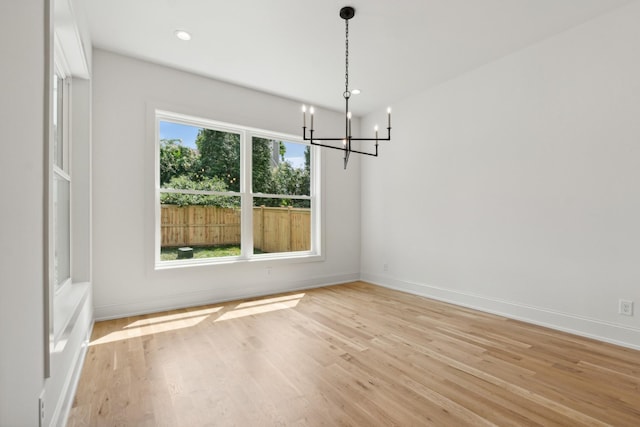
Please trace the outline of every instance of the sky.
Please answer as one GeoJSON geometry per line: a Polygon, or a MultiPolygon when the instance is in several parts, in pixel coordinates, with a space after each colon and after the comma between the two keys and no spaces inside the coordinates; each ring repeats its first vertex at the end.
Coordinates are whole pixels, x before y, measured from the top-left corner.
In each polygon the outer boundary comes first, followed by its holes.
{"type": "MultiPolygon", "coordinates": [[[[181,140],[183,145],[192,148],[196,148],[195,140],[199,132],[200,128],[193,126],[163,121],[160,121],[160,139],[177,139],[181,140]]],[[[304,168],[304,158],[305,144],[285,142],[286,151],[285,156],[285,160],[290,162],[294,168],[304,168]]]]}

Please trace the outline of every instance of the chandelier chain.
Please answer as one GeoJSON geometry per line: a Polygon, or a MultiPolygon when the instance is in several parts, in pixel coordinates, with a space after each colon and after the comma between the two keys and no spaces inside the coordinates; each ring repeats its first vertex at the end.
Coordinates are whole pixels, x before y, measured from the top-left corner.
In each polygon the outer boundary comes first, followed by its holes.
{"type": "Polygon", "coordinates": [[[348,38],[349,34],[349,21],[347,18],[345,21],[345,95],[349,96],[349,42],[348,38]]]}

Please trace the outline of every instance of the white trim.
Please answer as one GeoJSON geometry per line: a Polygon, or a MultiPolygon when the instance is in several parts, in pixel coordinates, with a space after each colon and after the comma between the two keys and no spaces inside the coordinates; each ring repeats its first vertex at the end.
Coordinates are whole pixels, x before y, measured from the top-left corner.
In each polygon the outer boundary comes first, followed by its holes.
{"type": "Polygon", "coordinates": [[[298,142],[306,145],[310,145],[302,140],[300,136],[256,128],[244,125],[237,125],[205,118],[193,115],[189,115],[180,113],[176,113],[160,108],[154,108],[155,115],[160,119],[191,126],[197,125],[206,128],[212,128],[215,130],[220,130],[226,132],[238,134],[245,131],[255,136],[267,139],[286,140],[284,141],[298,142]]]}
{"type": "Polygon", "coordinates": [[[240,197],[241,193],[233,192],[225,192],[210,190],[180,190],[169,188],[159,188],[160,193],[182,194],[203,195],[214,195],[234,197],[240,197]]]}
{"type": "Polygon", "coordinates": [[[44,65],[44,94],[45,111],[43,115],[43,152],[44,156],[43,179],[43,274],[43,300],[44,360],[44,379],[51,378],[51,354],[54,346],[53,331],[54,268],[53,219],[53,185],[54,181],[53,172],[53,101],[53,91],[55,67],[54,60],[55,53],[54,40],[53,4],[51,0],[45,0],[44,4],[45,11],[44,30],[45,34],[44,65]]]}
{"type": "Polygon", "coordinates": [[[242,132],[240,143],[240,164],[241,220],[240,244],[241,250],[240,260],[250,260],[254,254],[253,239],[253,201],[251,193],[253,186],[252,179],[253,139],[250,134],[246,130],[242,132]]]}
{"type": "Polygon", "coordinates": [[[79,27],[79,17],[74,9],[72,0],[57,0],[55,3],[55,23],[56,21],[55,35],[58,42],[67,59],[67,68],[70,72],[68,74],[87,79],[90,78],[89,61],[87,57],[86,47],[79,27]]]}
{"type": "Polygon", "coordinates": [[[630,327],[613,323],[543,308],[526,305],[496,298],[492,298],[461,291],[455,291],[436,286],[412,282],[374,274],[362,273],[361,280],[385,287],[489,313],[589,338],[634,349],[640,350],[640,329],[630,327]]]}
{"type": "Polygon", "coordinates": [[[200,266],[201,267],[211,267],[220,265],[231,264],[253,263],[258,262],[283,263],[291,264],[298,263],[318,262],[326,260],[323,255],[316,255],[309,251],[303,252],[285,252],[261,254],[255,254],[248,258],[243,258],[243,256],[231,256],[225,257],[196,259],[197,258],[179,260],[163,261],[155,265],[155,271],[179,268],[200,266]]]}
{"type": "Polygon", "coordinates": [[[54,48],[55,68],[58,73],[60,73],[62,78],[65,79],[71,75],[70,69],[63,50],[61,42],[57,33],[54,33],[54,48]]]}
{"type": "Polygon", "coordinates": [[[307,143],[298,136],[212,120],[201,117],[177,113],[147,105],[148,112],[153,115],[154,128],[152,133],[154,137],[154,186],[155,190],[154,201],[154,270],[183,267],[216,265],[243,262],[288,260],[295,262],[325,261],[322,251],[324,241],[324,216],[320,211],[324,209],[324,196],[321,190],[321,182],[324,182],[321,154],[318,148],[307,143]],[[213,258],[161,261],[161,230],[159,226],[161,219],[161,208],[160,199],[162,193],[185,194],[198,194],[240,197],[241,205],[241,256],[213,258]],[[231,192],[168,189],[160,187],[160,121],[162,121],[215,130],[239,135],[240,149],[240,192],[231,192]],[[253,254],[253,200],[260,197],[305,200],[311,201],[311,246],[309,251],[285,252],[265,254],[253,254]],[[293,195],[253,193],[251,174],[252,166],[252,145],[254,137],[291,142],[310,147],[311,181],[308,195],[293,195]]]}
{"type": "Polygon", "coordinates": [[[53,165],[53,173],[63,179],[71,183],[71,178],[69,174],[65,171],[57,166],[58,165],[53,165]]]}
{"type": "Polygon", "coordinates": [[[214,304],[237,300],[264,296],[287,292],[307,290],[320,287],[349,283],[359,279],[359,273],[345,273],[338,275],[319,277],[304,280],[292,281],[287,283],[280,280],[269,283],[262,282],[250,288],[236,286],[228,288],[167,295],[160,297],[122,304],[103,305],[95,307],[95,320],[99,321],[152,313],[182,308],[214,304]]]}
{"type": "Polygon", "coordinates": [[[251,193],[253,194],[253,198],[275,198],[286,199],[307,200],[313,200],[312,196],[290,195],[282,194],[278,194],[256,193],[251,193]]]}

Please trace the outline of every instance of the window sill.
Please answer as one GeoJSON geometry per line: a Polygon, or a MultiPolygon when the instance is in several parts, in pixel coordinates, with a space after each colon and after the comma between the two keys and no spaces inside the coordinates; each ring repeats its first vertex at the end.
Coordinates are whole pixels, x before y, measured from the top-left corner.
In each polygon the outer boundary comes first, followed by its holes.
{"type": "Polygon", "coordinates": [[[249,259],[238,257],[208,258],[204,259],[194,259],[170,261],[160,261],[155,263],[155,270],[164,270],[189,267],[206,267],[226,265],[243,265],[257,263],[284,264],[303,263],[320,262],[325,260],[325,256],[306,252],[298,254],[289,253],[277,254],[265,254],[255,255],[249,259]]]}
{"type": "Polygon", "coordinates": [[[64,342],[64,339],[73,327],[81,309],[85,301],[89,294],[90,283],[68,283],[60,287],[59,291],[55,293],[53,306],[54,310],[53,314],[54,338],[55,347],[58,348],[60,342],[64,342]]]}

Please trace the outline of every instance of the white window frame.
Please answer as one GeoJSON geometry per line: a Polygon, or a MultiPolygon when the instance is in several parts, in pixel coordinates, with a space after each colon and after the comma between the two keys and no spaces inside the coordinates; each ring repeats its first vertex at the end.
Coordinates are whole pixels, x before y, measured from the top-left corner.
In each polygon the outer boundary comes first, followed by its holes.
{"type": "Polygon", "coordinates": [[[324,260],[322,216],[323,207],[322,187],[321,150],[316,146],[310,145],[298,136],[238,125],[173,112],[165,110],[155,109],[154,116],[155,174],[154,178],[155,192],[155,234],[154,257],[156,270],[180,267],[255,262],[308,262],[324,260]],[[161,210],[160,195],[164,192],[173,192],[241,197],[241,255],[235,256],[213,258],[160,261],[161,245],[161,210]],[[240,134],[240,192],[220,192],[214,191],[200,192],[160,189],[160,135],[159,130],[161,121],[240,134]],[[311,179],[309,196],[298,196],[257,193],[252,193],[252,142],[254,137],[297,143],[310,146],[311,179]],[[258,254],[253,254],[253,197],[282,198],[310,200],[311,210],[311,248],[307,251],[285,252],[258,254]]]}
{"type": "MultiPolygon", "coordinates": [[[[52,189],[51,202],[54,208],[52,213],[53,219],[51,233],[53,244],[54,294],[58,294],[68,285],[72,282],[72,234],[72,214],[71,210],[72,202],[72,184],[70,158],[71,142],[71,109],[70,105],[71,75],[63,53],[61,45],[57,37],[54,37],[54,66],[52,78],[52,89],[54,80],[58,76],[62,84],[56,89],[62,92],[62,107],[61,122],[56,125],[62,128],[62,140],[57,143],[62,145],[62,167],[56,163],[56,154],[53,146],[51,150],[52,156],[51,162],[52,168],[52,189]],[[56,189],[55,191],[56,179],[67,181],[69,188],[69,203],[68,210],[69,214],[68,241],[69,241],[67,258],[69,263],[68,267],[69,273],[68,277],[59,280],[56,274],[57,268],[56,251],[59,237],[57,228],[56,189]]],[[[57,104],[57,97],[51,101],[57,104]]],[[[57,112],[58,106],[52,111],[57,112]]]]}

